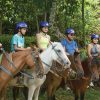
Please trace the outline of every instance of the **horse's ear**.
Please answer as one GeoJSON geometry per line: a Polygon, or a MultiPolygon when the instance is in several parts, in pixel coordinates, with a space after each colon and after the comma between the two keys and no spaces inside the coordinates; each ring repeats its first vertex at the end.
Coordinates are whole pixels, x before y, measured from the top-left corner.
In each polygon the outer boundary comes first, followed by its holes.
{"type": "Polygon", "coordinates": [[[36,51],[38,49],[36,45],[32,45],[31,43],[30,47],[31,47],[33,51],[36,51]]]}

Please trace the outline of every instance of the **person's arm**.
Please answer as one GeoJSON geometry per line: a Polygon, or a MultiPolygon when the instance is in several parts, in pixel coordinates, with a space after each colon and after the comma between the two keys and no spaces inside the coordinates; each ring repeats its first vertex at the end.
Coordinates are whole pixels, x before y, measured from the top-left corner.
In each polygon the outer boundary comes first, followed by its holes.
{"type": "Polygon", "coordinates": [[[61,40],[61,43],[65,51],[66,51],[65,44],[66,46],[66,44],[65,40],[61,40]]]}
{"type": "Polygon", "coordinates": [[[40,44],[41,46],[40,42],[41,38],[41,34],[39,33],[37,33],[36,36],[37,47],[42,51],[44,51],[42,47],[41,49],[41,47],[40,44]]]}
{"type": "Polygon", "coordinates": [[[13,38],[13,46],[15,51],[19,51],[28,50],[30,48],[25,48],[19,47],[17,46],[18,40],[18,39],[15,35],[13,38]]]}
{"type": "Polygon", "coordinates": [[[89,58],[93,58],[91,54],[91,44],[88,44],[87,51],[88,56],[89,58]]]}
{"type": "Polygon", "coordinates": [[[98,46],[97,50],[98,48],[98,58],[100,58],[100,44],[96,45],[98,46]]]}
{"type": "Polygon", "coordinates": [[[21,48],[16,46],[18,45],[14,44],[14,50],[17,51],[22,51],[27,49],[25,48],[21,48]]]}
{"type": "Polygon", "coordinates": [[[77,42],[75,40],[75,52],[78,52],[79,54],[80,50],[78,48],[77,42]]]}
{"type": "Polygon", "coordinates": [[[39,42],[41,38],[41,37],[40,33],[37,33],[36,36],[36,40],[38,48],[40,48],[40,42],[39,42]]]}

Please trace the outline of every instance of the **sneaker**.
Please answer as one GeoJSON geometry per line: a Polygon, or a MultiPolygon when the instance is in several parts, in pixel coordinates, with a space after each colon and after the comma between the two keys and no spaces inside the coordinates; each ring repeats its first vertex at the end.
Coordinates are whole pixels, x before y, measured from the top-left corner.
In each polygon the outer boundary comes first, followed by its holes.
{"type": "Polygon", "coordinates": [[[94,87],[94,86],[93,82],[90,82],[90,86],[93,87],[94,87]]]}
{"type": "Polygon", "coordinates": [[[66,84],[65,89],[66,90],[68,90],[66,91],[71,90],[66,84]]]}

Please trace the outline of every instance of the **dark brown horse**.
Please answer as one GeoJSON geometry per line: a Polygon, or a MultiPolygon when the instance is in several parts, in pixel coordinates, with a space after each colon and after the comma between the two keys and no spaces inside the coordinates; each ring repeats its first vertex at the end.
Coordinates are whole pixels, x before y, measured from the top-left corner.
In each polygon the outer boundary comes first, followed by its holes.
{"type": "MultiPolygon", "coordinates": [[[[96,73],[97,69],[96,71],[95,66],[92,66],[93,64],[90,66],[88,59],[84,59],[86,60],[82,61],[82,67],[84,70],[84,77],[75,79],[70,79],[68,76],[68,72],[69,71],[65,70],[62,75],[58,72],[59,77],[58,77],[52,73],[50,71],[47,75],[47,77],[45,82],[43,86],[42,92],[42,94],[44,90],[45,91],[46,89],[47,93],[48,100],[56,100],[55,95],[56,90],[60,88],[58,87],[63,87],[63,89],[66,84],[68,85],[66,86],[69,86],[73,92],[74,94],[74,100],[78,100],[80,97],[80,100],[84,100],[85,92],[86,94],[87,86],[89,85],[93,71],[94,68],[96,73]]],[[[76,67],[74,66],[77,62],[75,63],[71,62],[72,64],[71,68],[72,67],[76,67]]],[[[71,58],[69,59],[72,61],[71,58]]]]}
{"type": "MultiPolygon", "coordinates": [[[[24,66],[25,64],[29,66],[30,66],[30,67],[33,71],[34,67],[34,63],[33,56],[32,57],[33,52],[31,50],[27,50],[25,51],[21,51],[14,53],[12,53],[12,60],[13,64],[11,64],[8,60],[7,56],[9,55],[4,53],[3,56],[1,64],[2,67],[3,65],[4,70],[0,70],[0,100],[4,100],[4,97],[5,93],[8,83],[13,77],[15,75],[19,72],[20,72],[20,71],[24,66]],[[14,63],[15,66],[13,66],[14,63]]],[[[1,66],[0,68],[2,69],[1,66]]]]}
{"type": "MultiPolygon", "coordinates": [[[[50,71],[47,75],[47,77],[45,82],[42,88],[42,90],[46,90],[47,92],[47,94],[48,100],[57,100],[55,98],[55,94],[56,90],[60,87],[63,87],[64,88],[67,82],[68,76],[68,71],[66,68],[66,70],[61,72],[57,72],[57,74],[60,76],[58,77],[52,73],[50,71]]],[[[69,58],[71,62],[71,68],[73,68],[77,73],[79,78],[82,78],[84,76],[84,72],[82,66],[80,58],[80,55],[77,53],[75,53],[74,56],[69,56],[69,58]]]]}
{"type": "Polygon", "coordinates": [[[76,79],[72,80],[68,79],[67,82],[67,83],[73,92],[74,94],[74,100],[79,100],[80,97],[80,100],[84,100],[85,92],[86,94],[87,87],[89,84],[91,79],[91,75],[92,75],[88,60],[89,59],[84,59],[86,60],[82,61],[82,66],[84,70],[84,77],[80,79],[76,79]]]}

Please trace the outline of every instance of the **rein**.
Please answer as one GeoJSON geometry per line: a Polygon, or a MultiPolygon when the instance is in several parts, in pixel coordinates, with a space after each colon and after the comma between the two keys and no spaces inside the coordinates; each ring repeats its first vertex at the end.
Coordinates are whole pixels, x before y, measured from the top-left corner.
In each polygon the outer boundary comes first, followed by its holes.
{"type": "MultiPolygon", "coordinates": [[[[9,63],[11,64],[14,69],[17,69],[13,62],[11,60],[8,55],[4,49],[5,48],[0,49],[2,50],[6,57],[9,63]]],[[[18,72],[25,76],[33,79],[35,78],[31,75],[25,72],[22,71],[18,72]]],[[[14,75],[9,71],[5,68],[4,67],[2,68],[0,67],[2,70],[8,74],[13,77],[14,75]]]]}

